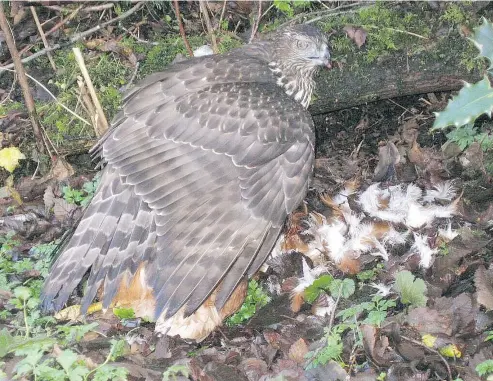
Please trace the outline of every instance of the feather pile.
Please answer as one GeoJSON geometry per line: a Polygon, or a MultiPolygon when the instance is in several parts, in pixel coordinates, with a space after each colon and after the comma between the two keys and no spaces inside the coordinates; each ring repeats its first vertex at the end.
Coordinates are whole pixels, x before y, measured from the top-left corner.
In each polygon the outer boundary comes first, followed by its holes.
{"type": "MultiPolygon", "coordinates": [[[[372,184],[364,191],[358,192],[356,182],[349,182],[343,190],[334,196],[322,196],[321,200],[329,209],[328,213],[311,212],[308,217],[308,227],[301,234],[310,240],[302,252],[311,259],[315,267],[312,271],[304,266],[303,277],[299,279],[292,293],[294,299],[303,293],[304,289],[312,284],[316,278],[315,273],[320,274],[325,265],[330,261],[336,264],[340,270],[354,274],[359,272],[361,254],[369,254],[388,261],[392,253],[392,248],[405,245],[409,247],[408,255],[419,255],[419,264],[424,270],[431,267],[438,252],[435,241],[431,247],[427,234],[422,233],[438,219],[449,219],[458,213],[458,204],[460,196],[455,199],[457,192],[451,180],[434,185],[433,189],[424,191],[415,184],[406,184],[384,187],[379,183],[372,184]]],[[[448,242],[457,235],[449,221],[445,228],[438,229],[438,242],[448,242]]]]}

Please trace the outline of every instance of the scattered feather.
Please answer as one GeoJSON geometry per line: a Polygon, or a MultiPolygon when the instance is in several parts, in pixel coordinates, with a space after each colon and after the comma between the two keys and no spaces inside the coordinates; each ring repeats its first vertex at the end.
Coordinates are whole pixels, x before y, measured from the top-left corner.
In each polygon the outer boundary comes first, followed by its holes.
{"type": "Polygon", "coordinates": [[[449,222],[446,229],[443,229],[439,228],[438,230],[438,234],[445,242],[449,242],[451,241],[459,235],[458,231],[456,230],[452,230],[452,226],[451,222],[449,222]]]}
{"type": "Polygon", "coordinates": [[[369,284],[369,286],[374,288],[378,290],[377,291],[374,295],[377,295],[385,297],[391,294],[393,292],[391,291],[394,284],[386,285],[382,283],[375,283],[373,282],[369,284]]]}
{"type": "Polygon", "coordinates": [[[423,197],[423,201],[428,202],[433,202],[437,200],[442,201],[450,201],[457,195],[457,191],[453,185],[453,181],[448,180],[438,184],[433,185],[433,189],[426,191],[426,195],[423,197]]]}
{"type": "Polygon", "coordinates": [[[417,233],[413,233],[414,235],[414,243],[411,248],[411,252],[415,252],[419,254],[420,258],[420,266],[426,269],[431,267],[433,263],[435,254],[439,251],[437,248],[433,249],[429,246],[427,237],[423,235],[417,233]]]}

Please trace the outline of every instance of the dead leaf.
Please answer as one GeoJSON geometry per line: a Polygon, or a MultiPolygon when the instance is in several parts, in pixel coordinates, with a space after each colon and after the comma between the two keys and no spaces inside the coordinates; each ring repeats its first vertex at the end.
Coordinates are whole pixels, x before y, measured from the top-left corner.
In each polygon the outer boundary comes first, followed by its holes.
{"type": "Polygon", "coordinates": [[[379,148],[378,163],[375,169],[373,179],[374,182],[378,182],[387,180],[392,177],[395,173],[395,167],[400,161],[400,155],[398,150],[394,143],[390,142],[380,144],[379,148]]]}
{"type": "Polygon", "coordinates": [[[240,363],[240,367],[246,375],[249,380],[258,380],[263,376],[268,373],[268,367],[266,362],[260,359],[254,358],[247,358],[240,363]]]}
{"type": "Polygon", "coordinates": [[[477,293],[477,302],[483,306],[488,310],[493,310],[493,272],[491,268],[487,270],[484,266],[479,266],[476,271],[474,275],[474,282],[476,287],[477,293]]]}
{"type": "Polygon", "coordinates": [[[348,37],[354,41],[359,48],[363,45],[364,45],[366,41],[367,33],[363,28],[352,26],[345,26],[343,29],[346,33],[348,37]]]}
{"type": "Polygon", "coordinates": [[[366,324],[362,324],[360,329],[363,337],[363,343],[365,350],[372,359],[380,366],[386,366],[390,365],[390,358],[388,352],[386,355],[387,348],[389,348],[389,340],[387,336],[381,335],[379,331],[375,326],[366,324]]]}
{"type": "Polygon", "coordinates": [[[302,365],[305,361],[305,357],[308,352],[308,347],[304,339],[303,338],[299,338],[296,342],[292,344],[289,350],[288,357],[296,362],[297,364],[302,365]]]}
{"type": "Polygon", "coordinates": [[[73,168],[66,160],[61,157],[58,157],[53,164],[49,174],[46,176],[49,178],[59,180],[63,180],[69,177],[74,175],[75,172],[73,168]]]}

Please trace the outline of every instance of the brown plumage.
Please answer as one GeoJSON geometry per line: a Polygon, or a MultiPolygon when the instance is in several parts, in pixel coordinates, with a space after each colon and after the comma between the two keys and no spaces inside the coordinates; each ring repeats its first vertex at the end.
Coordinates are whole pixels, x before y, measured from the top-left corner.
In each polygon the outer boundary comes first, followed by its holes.
{"type": "MultiPolygon", "coordinates": [[[[302,25],[289,28],[275,35],[272,39],[245,46],[225,54],[196,58],[172,65],[166,71],[149,76],[126,95],[123,108],[114,121],[111,129],[95,148],[106,164],[98,190],[73,236],[55,263],[46,282],[42,297],[45,309],[60,309],[88,270],[87,288],[82,301],[82,311],[87,308],[101,288],[103,306],[134,303],[139,314],[158,318],[157,330],[175,332],[169,325],[170,319],[194,314],[204,302],[212,303],[221,320],[225,315],[224,308],[237,286],[256,272],[271,251],[286,217],[302,200],[306,192],[314,158],[314,129],[310,114],[306,111],[313,89],[313,76],[318,66],[330,64],[326,37],[310,25],[302,25]]],[[[211,332],[216,322],[204,331],[211,332]]],[[[192,336],[181,330],[180,336],[192,336]]],[[[239,300],[244,291],[236,293],[239,300]]]]}

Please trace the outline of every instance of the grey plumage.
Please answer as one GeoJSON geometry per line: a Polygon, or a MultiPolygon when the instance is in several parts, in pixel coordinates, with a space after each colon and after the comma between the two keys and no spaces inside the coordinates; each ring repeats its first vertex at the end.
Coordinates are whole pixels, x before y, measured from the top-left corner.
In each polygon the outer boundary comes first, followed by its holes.
{"type": "Polygon", "coordinates": [[[287,214],[294,210],[304,197],[314,161],[314,132],[312,120],[306,109],[313,89],[312,77],[317,67],[328,63],[327,41],[319,31],[309,26],[297,26],[283,31],[270,40],[246,46],[223,55],[203,57],[177,63],[163,72],[149,76],[126,95],[123,108],[112,124],[112,128],[95,148],[106,164],[99,189],[72,238],[54,265],[46,282],[42,297],[45,309],[61,309],[88,269],[90,273],[81,308],[85,311],[103,285],[103,306],[109,306],[117,293],[121,279],[131,279],[141,264],[145,266],[147,283],[152,289],[156,300],[155,317],[173,315],[186,304],[186,314],[193,313],[222,281],[222,287],[216,299],[218,309],[224,304],[243,277],[254,275],[269,254],[279,234],[287,214]]]}

